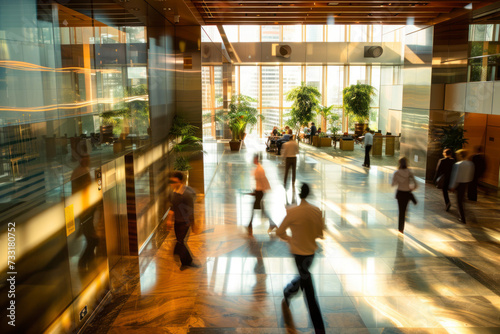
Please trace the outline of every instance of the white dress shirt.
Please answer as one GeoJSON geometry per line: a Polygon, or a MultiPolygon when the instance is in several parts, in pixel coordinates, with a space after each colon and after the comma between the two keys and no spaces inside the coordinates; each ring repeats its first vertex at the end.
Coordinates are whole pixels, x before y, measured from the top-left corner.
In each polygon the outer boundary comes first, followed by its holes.
{"type": "Polygon", "coordinates": [[[459,183],[468,183],[472,181],[474,177],[474,165],[471,161],[466,160],[460,161],[454,164],[453,167],[451,176],[450,181],[450,188],[455,189],[459,183]]]}
{"type": "Polygon", "coordinates": [[[292,140],[289,141],[283,144],[282,148],[283,154],[283,158],[285,161],[287,157],[296,157],[296,153],[297,155],[299,152],[299,146],[297,142],[298,141],[292,140]]]}
{"type": "Polygon", "coordinates": [[[373,135],[369,132],[367,132],[364,137],[364,144],[365,146],[369,145],[373,145],[373,135]]]}

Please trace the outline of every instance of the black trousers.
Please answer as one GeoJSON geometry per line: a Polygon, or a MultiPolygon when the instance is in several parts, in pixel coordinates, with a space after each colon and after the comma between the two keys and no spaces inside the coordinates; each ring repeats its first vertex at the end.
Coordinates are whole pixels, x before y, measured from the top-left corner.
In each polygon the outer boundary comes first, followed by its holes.
{"type": "Polygon", "coordinates": [[[468,200],[475,201],[477,201],[477,193],[478,181],[477,179],[473,179],[468,185],[467,190],[467,194],[468,200]]]}
{"type": "Polygon", "coordinates": [[[324,323],[322,318],[321,311],[316,299],[312,278],[311,274],[309,270],[314,258],[314,254],[310,255],[294,255],[296,264],[299,274],[299,276],[295,278],[285,287],[284,292],[287,295],[291,295],[296,293],[300,287],[305,294],[310,316],[316,333],[325,333],[324,323]]]}
{"type": "Polygon", "coordinates": [[[459,183],[456,189],[457,203],[462,222],[466,223],[464,208],[464,202],[465,194],[467,187],[468,183],[459,183]]]}
{"type": "Polygon", "coordinates": [[[190,265],[193,259],[189,250],[186,244],[189,230],[190,226],[188,223],[182,222],[174,222],[174,229],[177,242],[174,249],[174,254],[178,254],[182,265],[190,265]]]}
{"type": "Polygon", "coordinates": [[[370,153],[372,146],[373,145],[365,145],[365,154],[364,165],[369,167],[370,165],[370,153]]]}
{"type": "Polygon", "coordinates": [[[404,232],[405,222],[406,212],[408,204],[408,203],[411,199],[413,195],[410,191],[402,191],[398,190],[396,194],[396,198],[398,202],[399,217],[398,222],[398,228],[400,232],[404,232]]]}
{"type": "Polygon", "coordinates": [[[286,188],[288,173],[289,169],[292,168],[292,182],[293,186],[295,184],[296,174],[296,170],[297,158],[295,157],[287,157],[286,160],[284,180],[284,185],[286,188]]]}
{"type": "Polygon", "coordinates": [[[252,210],[250,221],[248,226],[250,229],[253,225],[253,222],[254,210],[259,209],[261,209],[262,215],[263,217],[267,215],[268,216],[269,220],[270,227],[272,227],[276,226],[269,215],[266,214],[264,206],[263,195],[264,197],[264,192],[262,191],[255,191],[255,201],[252,210]]]}
{"type": "Polygon", "coordinates": [[[448,205],[449,202],[450,204],[449,194],[448,189],[449,191],[449,183],[445,182],[443,185],[442,189],[444,200],[446,205],[448,205]]]}

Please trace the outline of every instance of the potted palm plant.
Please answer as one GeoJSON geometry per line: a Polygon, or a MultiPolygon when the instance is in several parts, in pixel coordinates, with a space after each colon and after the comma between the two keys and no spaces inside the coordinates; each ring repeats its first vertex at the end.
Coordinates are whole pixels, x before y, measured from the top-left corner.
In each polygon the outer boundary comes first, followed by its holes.
{"type": "Polygon", "coordinates": [[[188,172],[191,168],[189,161],[190,157],[196,154],[204,152],[201,138],[195,136],[198,127],[192,125],[182,118],[178,116],[174,116],[173,123],[169,133],[170,139],[175,143],[168,153],[172,153],[175,160],[173,166],[174,170],[183,172],[187,176],[188,172]]]}
{"type": "Polygon", "coordinates": [[[357,83],[345,88],[343,91],[343,105],[347,115],[351,116],[358,123],[355,127],[355,133],[362,133],[367,126],[367,122],[369,117],[370,108],[370,104],[373,96],[375,92],[375,88],[373,86],[366,84],[361,84],[357,83]]]}
{"type": "Polygon", "coordinates": [[[256,108],[252,107],[251,103],[257,102],[257,100],[251,97],[244,95],[233,95],[229,106],[230,108],[225,118],[232,134],[232,139],[229,143],[232,151],[238,151],[241,146],[241,142],[244,138],[246,131],[248,125],[254,126],[258,121],[260,119],[264,119],[263,115],[259,114],[256,108]]]}

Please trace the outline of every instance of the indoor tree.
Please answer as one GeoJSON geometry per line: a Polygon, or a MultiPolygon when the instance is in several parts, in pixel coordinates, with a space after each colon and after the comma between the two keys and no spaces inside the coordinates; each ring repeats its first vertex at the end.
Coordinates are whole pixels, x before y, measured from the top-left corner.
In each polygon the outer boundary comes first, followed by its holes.
{"type": "MultiPolygon", "coordinates": [[[[290,120],[286,124],[297,130],[302,126],[308,126],[308,123],[312,121],[314,116],[314,112],[320,103],[321,94],[317,88],[313,86],[309,86],[302,82],[301,85],[290,90],[286,95],[286,100],[293,102],[291,112],[285,116],[290,116],[290,120]]],[[[298,139],[298,130],[296,136],[298,139]]]]}
{"type": "Polygon", "coordinates": [[[343,106],[345,111],[347,115],[352,117],[356,121],[360,123],[364,123],[369,119],[370,106],[375,90],[373,86],[367,84],[363,84],[357,83],[343,89],[343,106]]]}

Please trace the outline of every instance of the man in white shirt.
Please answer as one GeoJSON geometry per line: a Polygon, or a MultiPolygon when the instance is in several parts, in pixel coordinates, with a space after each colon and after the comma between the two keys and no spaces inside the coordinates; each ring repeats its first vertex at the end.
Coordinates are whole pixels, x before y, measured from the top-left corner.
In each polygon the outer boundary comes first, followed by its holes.
{"type": "MultiPolygon", "coordinates": [[[[270,185],[266,176],[264,170],[262,166],[259,162],[259,155],[255,154],[253,161],[256,166],[252,173],[255,179],[256,183],[254,194],[255,196],[255,201],[253,207],[249,224],[247,228],[248,230],[248,234],[251,235],[253,234],[253,218],[254,210],[261,209],[262,216],[266,215],[265,214],[264,203],[263,199],[264,193],[270,190],[270,185]]],[[[270,215],[268,215],[269,219],[269,226],[268,233],[277,228],[276,224],[271,219],[270,215]]]]}
{"type": "MultiPolygon", "coordinates": [[[[294,140],[291,140],[283,144],[283,159],[285,163],[284,187],[286,190],[288,172],[291,167],[292,169],[292,187],[295,187],[296,171],[297,158],[296,156],[299,152],[299,147],[298,142],[294,140]]],[[[291,132],[291,128],[289,131],[291,132]]]]}
{"type": "Polygon", "coordinates": [[[323,231],[324,227],[322,213],[320,209],[308,203],[306,199],[309,193],[309,186],[306,184],[302,184],[300,195],[301,201],[300,205],[291,207],[287,209],[287,214],[276,233],[280,238],[288,242],[290,246],[290,251],[294,256],[299,275],[286,286],[284,290],[284,300],[289,306],[289,298],[298,291],[299,287],[305,292],[310,315],[316,333],[325,333],[325,329],[320,309],[315,295],[313,283],[309,267],[311,266],[317,246],[315,238],[323,238],[323,231]],[[286,234],[288,227],[293,232],[291,237],[286,234]]]}
{"type": "Polygon", "coordinates": [[[474,166],[473,162],[467,160],[468,151],[464,150],[458,150],[456,153],[459,162],[454,164],[450,180],[450,184],[449,187],[452,191],[456,190],[457,200],[457,204],[459,209],[460,215],[459,221],[460,221],[464,224],[466,223],[466,219],[464,210],[464,206],[463,202],[467,186],[474,178],[474,166]]]}
{"type": "Polygon", "coordinates": [[[370,166],[370,153],[373,143],[373,136],[372,131],[368,128],[367,127],[367,131],[364,137],[365,155],[364,163],[363,166],[369,168],[370,166]]]}

